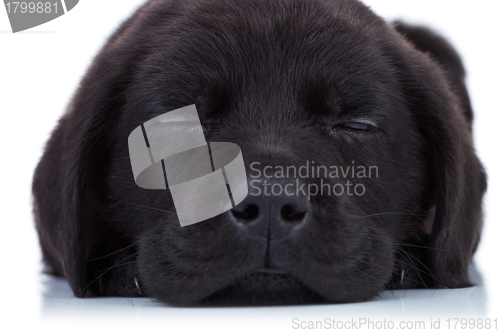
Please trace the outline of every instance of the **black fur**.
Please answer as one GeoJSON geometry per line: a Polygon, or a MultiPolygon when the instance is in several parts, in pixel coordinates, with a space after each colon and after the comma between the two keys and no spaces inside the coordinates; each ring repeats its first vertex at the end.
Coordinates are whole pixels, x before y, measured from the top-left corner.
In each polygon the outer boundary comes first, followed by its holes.
{"type": "MultiPolygon", "coordinates": [[[[446,41],[427,29],[385,22],[358,1],[348,0],[150,0],[119,28],[94,61],[68,109],[53,133],[33,178],[34,212],[44,259],[54,274],[65,276],[76,295],[150,296],[171,304],[188,305],[206,302],[256,303],[353,302],[369,300],[385,288],[449,287],[456,288],[471,286],[467,269],[479,240],[482,221],[481,201],[486,188],[486,176],[474,150],[471,130],[472,112],[464,81],[464,71],[460,58],[446,41]],[[168,191],[143,190],[135,185],[128,155],[127,138],[132,129],[160,114],[195,102],[208,140],[234,142],[241,147],[247,167],[255,160],[267,165],[304,165],[305,161],[314,161],[316,165],[362,165],[379,167],[379,178],[367,180],[365,196],[312,196],[306,225],[292,237],[269,248],[254,241],[235,224],[232,211],[181,229],[168,191]],[[361,117],[373,120],[378,127],[356,131],[345,124],[361,117]],[[256,270],[269,266],[281,268],[286,274],[263,273],[256,270]]],[[[327,179],[332,185],[341,180],[327,179]]]]}

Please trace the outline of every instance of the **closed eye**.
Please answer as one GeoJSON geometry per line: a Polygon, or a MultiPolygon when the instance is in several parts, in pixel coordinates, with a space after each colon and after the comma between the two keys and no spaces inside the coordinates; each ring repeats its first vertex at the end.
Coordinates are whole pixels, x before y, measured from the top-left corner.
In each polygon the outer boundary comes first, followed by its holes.
{"type": "Polygon", "coordinates": [[[350,131],[355,131],[364,132],[377,129],[376,125],[370,121],[354,121],[350,122],[341,123],[331,126],[329,126],[329,131],[332,132],[337,132],[345,130],[350,131]]]}
{"type": "Polygon", "coordinates": [[[373,126],[369,124],[360,122],[347,122],[349,123],[345,123],[337,125],[336,127],[344,128],[348,129],[364,131],[371,129],[373,126]]]}

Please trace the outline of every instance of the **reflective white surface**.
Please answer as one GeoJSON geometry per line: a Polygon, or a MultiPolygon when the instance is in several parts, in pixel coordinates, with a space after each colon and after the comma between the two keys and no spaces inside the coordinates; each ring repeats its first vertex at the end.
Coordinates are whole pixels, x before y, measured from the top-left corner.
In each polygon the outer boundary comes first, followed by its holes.
{"type": "MultiPolygon", "coordinates": [[[[335,312],[335,316],[350,316],[360,313],[369,313],[373,316],[413,315],[417,314],[423,316],[454,315],[482,317],[487,314],[486,289],[481,285],[476,287],[452,290],[406,290],[384,291],[378,299],[368,302],[349,304],[319,305],[272,307],[275,314],[287,314],[298,312],[302,315],[335,312]]],[[[234,314],[252,311],[260,312],[263,307],[236,307],[231,310],[227,307],[172,307],[148,298],[133,298],[103,297],[79,299],[74,296],[66,280],[52,277],[44,277],[44,288],[42,300],[42,317],[73,315],[71,316],[79,316],[83,314],[100,315],[99,314],[143,317],[151,314],[188,315],[202,316],[207,315],[211,316],[218,312],[224,312],[223,316],[227,315],[228,310],[234,314]]]]}
{"type": "Polygon", "coordinates": [[[121,318],[139,320],[167,320],[169,324],[186,325],[186,320],[195,319],[199,323],[213,322],[221,323],[229,318],[243,322],[259,319],[276,323],[283,323],[283,329],[291,328],[292,318],[303,320],[322,320],[326,318],[334,318],[340,320],[348,320],[359,318],[369,318],[373,320],[384,318],[388,320],[419,319],[430,321],[431,318],[445,320],[449,318],[478,317],[483,318],[488,316],[487,292],[480,275],[473,265],[471,275],[477,286],[469,288],[450,290],[407,290],[385,291],[377,298],[368,302],[348,304],[290,306],[217,307],[210,306],[196,307],[172,307],[148,298],[129,298],[103,297],[79,299],[75,298],[66,280],[49,276],[42,276],[43,286],[41,310],[42,318],[48,320],[93,318],[104,319],[121,318]]]}

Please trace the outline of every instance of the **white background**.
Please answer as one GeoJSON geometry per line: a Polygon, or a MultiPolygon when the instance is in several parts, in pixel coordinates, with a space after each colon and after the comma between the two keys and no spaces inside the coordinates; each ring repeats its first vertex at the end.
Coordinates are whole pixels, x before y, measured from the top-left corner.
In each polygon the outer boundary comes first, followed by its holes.
{"type": "MultiPolygon", "coordinates": [[[[340,312],[354,318],[375,316],[381,302],[370,302],[360,306],[286,307],[239,309],[174,309],[156,304],[135,302],[121,299],[107,302],[103,300],[73,300],[60,281],[55,283],[65,296],[56,298],[47,287],[47,278],[41,275],[40,254],[32,216],[30,187],[33,170],[41,155],[44,144],[69,101],[86,69],[111,32],[141,4],[143,0],[82,0],[72,11],[58,19],[22,33],[12,34],[5,10],[0,8],[0,112],[1,119],[0,144],[0,197],[0,256],[2,260],[0,279],[0,327],[19,327],[28,325],[44,330],[60,329],[65,331],[84,330],[89,325],[102,328],[120,327],[120,331],[141,327],[148,323],[167,333],[174,326],[188,330],[215,330],[228,329],[253,332],[263,329],[277,331],[291,331],[291,319],[304,313],[303,319],[333,317],[340,312]],[[62,311],[43,311],[52,300],[62,311]],[[73,309],[70,313],[63,311],[66,304],[73,309]]],[[[482,242],[476,255],[476,263],[485,281],[486,298],[484,317],[500,317],[499,231],[500,167],[499,149],[500,115],[498,103],[500,70],[499,26],[500,0],[459,1],[429,0],[364,0],[376,13],[388,19],[401,18],[413,23],[422,23],[434,28],[448,38],[461,54],[468,72],[468,83],[475,113],[475,137],[477,150],[489,173],[489,189],[485,202],[485,224],[482,242]]],[[[444,298],[449,300],[438,304],[444,311],[432,314],[443,321],[455,314],[445,312],[447,307],[453,308],[453,302],[468,302],[458,291],[445,291],[449,294],[408,294],[398,301],[398,313],[377,313],[390,318],[397,316],[412,318],[414,311],[435,305],[444,298]],[[405,305],[420,304],[411,309],[405,305]]]]}

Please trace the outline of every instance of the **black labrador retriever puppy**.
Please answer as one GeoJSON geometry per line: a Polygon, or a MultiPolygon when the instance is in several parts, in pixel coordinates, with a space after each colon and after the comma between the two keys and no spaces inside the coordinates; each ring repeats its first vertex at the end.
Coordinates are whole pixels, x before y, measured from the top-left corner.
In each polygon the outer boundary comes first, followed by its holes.
{"type": "MultiPolygon", "coordinates": [[[[53,274],[66,277],[76,297],[96,295],[152,297],[170,304],[187,305],[223,302],[231,304],[284,304],[314,302],[355,302],[369,300],[386,288],[459,288],[471,286],[467,270],[479,241],[482,222],[482,198],[487,186],[486,175],[474,151],[472,133],[473,114],[464,81],[465,72],[460,58],[446,40],[424,28],[386,22],[357,0],[151,0],[142,7],[115,32],[94,61],[67,110],[51,136],[33,177],[34,212],[44,260],[53,274]],[[169,190],[145,190],[135,185],[126,141],[132,130],[156,116],[195,103],[208,141],[233,142],[241,147],[249,181],[273,172],[280,166],[349,167],[376,166],[377,176],[361,179],[350,172],[341,177],[301,177],[300,184],[363,184],[363,194],[334,193],[310,196],[255,195],[252,184],[248,198],[232,210],[197,224],[180,227],[169,190]]],[[[296,180],[290,177],[269,179],[269,184],[294,184],[296,180]]]]}

